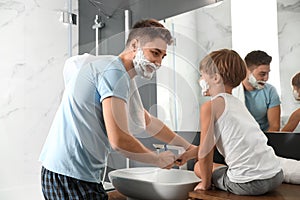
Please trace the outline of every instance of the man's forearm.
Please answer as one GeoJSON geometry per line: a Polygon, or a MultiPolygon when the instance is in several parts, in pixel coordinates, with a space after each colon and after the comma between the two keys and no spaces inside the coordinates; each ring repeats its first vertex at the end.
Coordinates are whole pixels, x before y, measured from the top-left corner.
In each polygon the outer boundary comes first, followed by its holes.
{"type": "Polygon", "coordinates": [[[162,122],[158,119],[154,117],[151,117],[151,121],[149,125],[148,125],[146,129],[148,133],[149,133],[154,137],[159,140],[171,145],[180,146],[182,146],[186,151],[189,147],[190,149],[191,144],[183,138],[174,132],[170,129],[162,122]]]}

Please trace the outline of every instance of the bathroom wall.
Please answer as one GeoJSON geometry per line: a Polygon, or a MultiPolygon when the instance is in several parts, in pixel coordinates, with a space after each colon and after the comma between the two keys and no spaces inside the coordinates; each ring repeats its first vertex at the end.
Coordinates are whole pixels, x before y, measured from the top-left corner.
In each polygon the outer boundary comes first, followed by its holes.
{"type": "MultiPolygon", "coordinates": [[[[55,0],[51,1],[31,0],[2,0],[0,4],[0,104],[0,200],[36,200],[43,199],[40,188],[40,164],[38,160],[39,154],[45,140],[53,118],[59,104],[63,90],[62,70],[64,62],[68,56],[68,26],[63,24],[59,20],[61,16],[61,10],[67,10],[67,0],[55,0]]],[[[279,46],[283,111],[283,115],[287,116],[295,109],[300,106],[293,101],[290,80],[295,73],[300,71],[299,49],[300,9],[299,0],[278,0],[278,14],[279,46]]],[[[229,0],[225,0],[221,7],[211,8],[204,8],[192,14],[190,21],[179,20],[175,22],[175,32],[182,36],[180,29],[185,28],[187,23],[191,26],[196,26],[194,18],[199,17],[206,22],[197,24],[197,31],[190,30],[190,34],[198,34],[204,36],[196,41],[189,40],[190,35],[184,35],[184,40],[191,44],[199,42],[205,51],[211,50],[223,47],[231,48],[230,31],[230,12],[222,9],[228,5],[229,0]]],[[[181,55],[191,62],[188,67],[192,72],[203,55],[198,58],[194,56],[200,52],[181,49],[187,52],[181,52],[176,55],[181,55]]],[[[72,51],[75,56],[78,52],[78,32],[79,26],[72,26],[72,51]]],[[[78,13],[77,0],[72,0],[73,12],[78,13]]],[[[198,74],[194,74],[189,78],[195,87],[198,74]]],[[[87,31],[93,23],[93,18],[85,28],[87,31]]],[[[199,113],[195,104],[191,112],[199,113]]],[[[180,73],[185,73],[185,68],[180,68],[177,62],[180,73]]],[[[93,43],[83,41],[83,45],[88,43],[92,48],[93,43]]],[[[185,131],[188,126],[178,126],[185,131]]],[[[94,30],[90,30],[91,38],[93,38],[94,30]]],[[[193,90],[197,96],[200,90],[193,90]]],[[[183,86],[179,85],[180,91],[184,90],[183,86]]]]}
{"type": "MultiPolygon", "coordinates": [[[[282,118],[284,123],[292,112],[296,109],[300,107],[300,102],[296,102],[293,97],[291,83],[291,79],[296,73],[300,72],[300,58],[299,60],[300,51],[300,0],[277,0],[278,18],[278,38],[279,44],[280,66],[281,94],[282,108],[282,118]]],[[[298,132],[300,132],[300,128],[297,128],[298,132]]]]}
{"type": "MultiPolygon", "coordinates": [[[[68,10],[67,1],[55,0],[51,1],[31,0],[15,0],[11,1],[5,0],[0,2],[0,94],[0,157],[1,161],[0,168],[0,200],[34,200],[43,199],[40,187],[40,164],[38,161],[39,154],[48,132],[51,123],[61,98],[63,88],[62,70],[64,62],[68,56],[68,26],[60,22],[61,10],[68,10]]],[[[73,54],[77,54],[78,26],[72,26],[73,54]]],[[[77,13],[77,1],[72,0],[73,12],[77,13]]]]}
{"type": "MultiPolygon", "coordinates": [[[[0,93],[0,156],[1,160],[0,171],[0,200],[36,200],[43,199],[40,186],[40,164],[38,160],[40,152],[49,130],[52,121],[60,101],[64,87],[62,75],[63,64],[68,57],[69,26],[64,24],[60,20],[62,11],[68,11],[68,1],[72,4],[72,12],[76,14],[79,13],[77,0],[55,0],[51,1],[33,0],[2,0],[0,4],[0,93]]],[[[91,29],[94,20],[95,8],[93,7],[80,14],[84,16],[93,13],[92,20],[83,20],[84,30],[90,30],[88,36],[90,40],[84,40],[84,36],[86,32],[81,34],[82,40],[82,49],[89,47],[88,53],[94,46],[94,30],[91,29]]],[[[79,25],[72,27],[72,55],[78,54],[79,25]]],[[[117,17],[110,20],[110,22],[116,22],[124,17],[122,14],[117,17]]],[[[111,24],[107,24],[108,35],[112,34],[112,28],[111,24]]],[[[79,1],[79,3],[87,2],[89,1],[79,1]]],[[[192,0],[193,3],[200,0],[192,0]]]]}
{"type": "MultiPolygon", "coordinates": [[[[1,160],[0,171],[0,200],[12,199],[33,200],[43,199],[40,187],[40,165],[38,158],[55,113],[59,104],[64,87],[63,86],[62,71],[64,62],[68,57],[68,45],[69,35],[68,26],[61,23],[60,19],[62,10],[68,10],[68,5],[67,0],[60,1],[58,0],[48,1],[34,0],[16,0],[12,1],[4,0],[0,3],[0,92],[0,156],[1,160]]],[[[72,26],[72,51],[75,56],[78,52],[78,32],[79,26],[72,26]]],[[[93,24],[93,17],[84,28],[86,30],[90,29],[90,35],[91,41],[86,42],[82,39],[82,49],[87,45],[93,49],[94,31],[90,28],[93,24]]],[[[72,0],[73,12],[78,15],[78,1],[72,0]]],[[[107,22],[108,35],[111,34],[111,25],[107,22]]],[[[113,18],[109,22],[115,22],[119,19],[113,18]]],[[[124,15],[118,15],[121,19],[124,15]]],[[[91,13],[95,12],[94,7],[91,13]]],[[[87,15],[87,11],[82,15],[87,15]]]]}
{"type": "Polygon", "coordinates": [[[94,44],[95,38],[94,30],[89,29],[93,24],[96,14],[101,16],[101,20],[105,23],[105,27],[100,31],[99,40],[105,41],[99,52],[103,54],[117,54],[124,49],[124,35],[119,35],[125,30],[124,19],[124,10],[130,10],[131,12],[132,24],[143,18],[154,18],[160,20],[202,7],[215,2],[215,0],[184,0],[186,1],[178,0],[137,0],[133,1],[123,0],[90,0],[88,1],[79,1],[79,12],[80,16],[79,22],[80,26],[79,33],[79,53],[91,52],[95,48],[94,44]]]}

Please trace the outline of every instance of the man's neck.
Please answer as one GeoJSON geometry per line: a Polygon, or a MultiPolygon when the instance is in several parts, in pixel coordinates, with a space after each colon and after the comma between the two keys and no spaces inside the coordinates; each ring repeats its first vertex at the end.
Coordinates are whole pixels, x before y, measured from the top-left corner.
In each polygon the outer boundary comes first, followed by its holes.
{"type": "Polygon", "coordinates": [[[244,90],[248,91],[252,91],[256,89],[246,80],[245,79],[242,83],[242,84],[244,88],[244,90]]]}
{"type": "Polygon", "coordinates": [[[125,49],[124,51],[119,54],[120,59],[121,59],[124,66],[131,79],[136,75],[136,71],[134,70],[133,61],[132,62],[133,58],[132,51],[129,51],[125,49]]]}

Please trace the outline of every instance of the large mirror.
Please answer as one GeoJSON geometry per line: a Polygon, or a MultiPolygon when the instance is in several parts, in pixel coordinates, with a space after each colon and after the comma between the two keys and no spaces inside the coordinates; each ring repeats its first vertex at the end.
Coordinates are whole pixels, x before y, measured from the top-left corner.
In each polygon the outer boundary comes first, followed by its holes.
{"type": "MultiPolygon", "coordinates": [[[[201,59],[209,52],[222,48],[232,48],[232,22],[231,7],[234,0],[224,0],[221,4],[213,6],[208,6],[186,13],[163,20],[167,28],[171,30],[175,38],[175,44],[169,48],[168,55],[164,61],[163,66],[157,73],[157,113],[158,117],[176,131],[188,131],[199,130],[199,109],[202,103],[208,99],[202,96],[198,83],[199,76],[198,71],[198,66],[201,59]]],[[[278,58],[280,64],[271,63],[271,67],[270,77],[279,77],[280,81],[269,78],[268,82],[276,87],[281,99],[281,111],[282,125],[286,122],[289,116],[294,110],[300,106],[293,98],[291,86],[291,77],[295,74],[300,71],[300,61],[298,58],[300,51],[300,0],[291,1],[277,0],[277,15],[274,15],[274,21],[277,21],[277,31],[274,43],[278,43],[278,52],[272,53],[273,58],[278,58]],[[272,64],[278,66],[274,67],[272,64]]],[[[269,28],[267,20],[265,28],[269,28]]],[[[299,126],[295,131],[300,132],[299,126]]],[[[256,38],[248,38],[250,41],[256,38]]]]}

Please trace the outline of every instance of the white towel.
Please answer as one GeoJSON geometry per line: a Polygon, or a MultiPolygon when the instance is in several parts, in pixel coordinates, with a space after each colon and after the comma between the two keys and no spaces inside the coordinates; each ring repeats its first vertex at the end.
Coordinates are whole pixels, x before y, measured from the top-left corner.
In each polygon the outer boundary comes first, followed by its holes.
{"type": "Polygon", "coordinates": [[[245,100],[244,87],[242,83],[240,83],[240,85],[234,88],[233,87],[232,94],[232,95],[238,98],[239,99],[245,104],[245,100]]]}
{"type": "Polygon", "coordinates": [[[284,182],[294,184],[300,184],[300,161],[292,159],[283,158],[278,156],[278,158],[280,161],[284,176],[284,182]]]}
{"type": "MultiPolygon", "coordinates": [[[[283,158],[278,156],[278,158],[280,161],[284,176],[284,182],[294,184],[300,184],[300,161],[292,159],[283,158]]],[[[245,103],[245,99],[244,88],[242,84],[241,82],[241,84],[232,90],[232,95],[236,97],[242,101],[244,103],[245,103]]]]}

